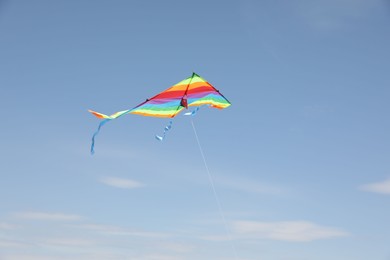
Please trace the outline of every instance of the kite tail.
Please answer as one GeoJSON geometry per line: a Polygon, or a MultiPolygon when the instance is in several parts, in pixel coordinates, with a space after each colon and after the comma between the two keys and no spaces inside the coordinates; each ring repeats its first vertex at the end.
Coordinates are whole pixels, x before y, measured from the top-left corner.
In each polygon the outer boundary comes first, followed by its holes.
{"type": "Polygon", "coordinates": [[[167,126],[165,126],[163,133],[163,135],[162,136],[156,135],[155,138],[160,141],[163,141],[165,138],[166,134],[172,127],[173,121],[171,120],[167,126]]]}
{"type": "Polygon", "coordinates": [[[93,135],[92,139],[91,150],[90,149],[91,155],[93,155],[95,151],[94,152],[95,141],[95,137],[99,134],[101,127],[109,121],[112,119],[106,119],[101,122],[100,123],[97,130],[96,131],[93,135]]]}
{"type": "Polygon", "coordinates": [[[187,116],[195,116],[198,111],[199,111],[200,107],[196,107],[195,109],[191,111],[184,114],[182,115],[187,116]]]}

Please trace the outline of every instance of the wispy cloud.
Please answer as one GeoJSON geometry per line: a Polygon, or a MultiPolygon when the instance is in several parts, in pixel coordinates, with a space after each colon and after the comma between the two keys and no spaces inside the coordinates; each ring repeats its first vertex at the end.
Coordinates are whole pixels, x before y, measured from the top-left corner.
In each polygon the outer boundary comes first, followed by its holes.
{"type": "Polygon", "coordinates": [[[226,234],[222,235],[212,235],[200,236],[199,238],[203,240],[214,242],[220,242],[227,241],[235,239],[238,239],[238,237],[234,236],[235,237],[231,236],[230,237],[226,234]]]}
{"type": "Polygon", "coordinates": [[[328,239],[338,237],[343,237],[348,235],[348,233],[342,230],[336,228],[321,226],[311,222],[305,221],[293,221],[271,222],[249,221],[235,221],[232,226],[232,230],[238,238],[249,239],[265,239],[296,242],[305,242],[322,239],[328,239]]]}
{"type": "Polygon", "coordinates": [[[86,239],[72,238],[52,238],[54,239],[49,239],[45,241],[45,244],[48,245],[60,246],[69,247],[84,247],[91,246],[96,244],[96,241],[86,239]]]}
{"type": "Polygon", "coordinates": [[[127,189],[132,189],[137,188],[145,186],[139,182],[130,179],[126,179],[114,177],[104,177],[99,180],[102,183],[113,187],[127,189]]]}
{"type": "Polygon", "coordinates": [[[191,252],[195,250],[195,246],[191,244],[187,244],[178,242],[161,242],[160,244],[159,242],[159,247],[164,250],[167,251],[178,253],[186,253],[191,252]]]}
{"type": "Polygon", "coordinates": [[[235,178],[223,176],[225,177],[220,177],[216,178],[215,177],[217,184],[229,189],[238,191],[242,192],[251,193],[269,194],[276,195],[281,194],[285,192],[285,191],[286,190],[281,187],[271,184],[265,182],[261,182],[253,180],[241,178],[233,177],[235,178]]]}
{"type": "Polygon", "coordinates": [[[134,230],[127,228],[116,226],[105,225],[89,224],[85,224],[83,225],[79,225],[78,227],[89,230],[105,234],[114,235],[124,235],[141,237],[158,238],[162,238],[170,236],[169,234],[153,232],[144,231],[140,230],[134,230]]]}
{"type": "Polygon", "coordinates": [[[373,183],[364,185],[358,188],[360,189],[360,190],[377,193],[386,194],[390,194],[390,179],[387,179],[387,180],[380,182],[373,183]]]}
{"type": "Polygon", "coordinates": [[[19,248],[28,246],[27,244],[19,241],[3,239],[0,239],[0,248],[19,248]]]}
{"type": "Polygon", "coordinates": [[[151,254],[147,255],[141,256],[140,260],[183,260],[186,259],[180,256],[165,255],[159,254],[151,254]]]}
{"type": "MultiPolygon", "coordinates": [[[[39,254],[27,254],[20,253],[16,254],[12,254],[4,255],[4,258],[0,258],[3,260],[53,260],[53,256],[51,254],[51,256],[39,254]]],[[[55,259],[58,260],[69,260],[69,257],[56,255],[55,259]]],[[[71,259],[74,260],[79,260],[82,258],[77,258],[75,259],[71,259]]],[[[92,258],[89,258],[89,259],[93,259],[92,258]]],[[[96,259],[97,258],[93,258],[94,259],[96,259]]]]}
{"type": "Polygon", "coordinates": [[[3,222],[0,222],[0,230],[12,230],[18,228],[18,226],[16,226],[16,225],[3,222]]]}
{"type": "Polygon", "coordinates": [[[50,221],[76,221],[84,219],[81,216],[72,214],[57,213],[39,212],[19,212],[14,214],[15,217],[23,219],[35,220],[50,221]]]}

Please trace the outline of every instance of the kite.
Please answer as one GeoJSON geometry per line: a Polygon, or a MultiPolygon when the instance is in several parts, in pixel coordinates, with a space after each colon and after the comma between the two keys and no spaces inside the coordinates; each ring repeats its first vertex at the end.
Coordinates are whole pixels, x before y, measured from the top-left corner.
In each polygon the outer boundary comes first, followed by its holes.
{"type": "MultiPolygon", "coordinates": [[[[184,115],[195,115],[200,106],[207,105],[214,108],[223,109],[229,107],[231,104],[219,91],[204,79],[195,73],[191,76],[183,80],[162,92],[148,99],[131,109],[120,111],[111,115],[107,115],[91,110],[87,110],[98,118],[103,120],[99,125],[97,130],[92,137],[91,154],[94,154],[94,148],[95,138],[103,125],[112,120],[120,117],[126,114],[132,114],[163,118],[173,118],[184,109],[189,109],[189,107],[196,107],[193,111],[185,113],[184,115]]],[[[161,140],[165,139],[166,132],[170,130],[172,126],[172,122],[171,120],[164,130],[163,136],[156,135],[156,139],[161,140]]]]}

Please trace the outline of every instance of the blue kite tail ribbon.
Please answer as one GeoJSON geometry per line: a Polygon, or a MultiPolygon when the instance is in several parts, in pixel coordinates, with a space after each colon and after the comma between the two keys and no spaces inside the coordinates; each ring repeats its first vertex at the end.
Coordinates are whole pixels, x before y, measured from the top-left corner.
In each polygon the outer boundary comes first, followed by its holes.
{"type": "Polygon", "coordinates": [[[195,107],[197,108],[192,111],[188,112],[182,115],[187,116],[195,116],[198,111],[200,108],[201,107],[195,107]]]}
{"type": "Polygon", "coordinates": [[[97,130],[96,131],[93,135],[92,140],[91,148],[90,152],[92,156],[95,152],[94,150],[95,142],[95,137],[99,134],[101,127],[107,123],[107,122],[111,120],[112,119],[106,119],[101,122],[100,123],[97,130]]]}
{"type": "Polygon", "coordinates": [[[165,139],[166,135],[167,132],[171,130],[173,122],[172,119],[167,126],[165,126],[163,133],[163,135],[162,136],[156,135],[155,136],[156,139],[160,141],[163,141],[165,139]]]}

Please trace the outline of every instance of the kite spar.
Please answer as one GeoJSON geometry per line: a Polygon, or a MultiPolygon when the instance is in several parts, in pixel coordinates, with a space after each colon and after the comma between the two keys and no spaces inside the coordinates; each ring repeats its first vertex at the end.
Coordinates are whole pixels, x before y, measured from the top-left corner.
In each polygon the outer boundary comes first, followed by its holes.
{"type": "MultiPolygon", "coordinates": [[[[100,131],[102,126],[108,122],[127,114],[133,114],[145,116],[165,118],[173,118],[184,109],[188,109],[190,107],[198,107],[194,111],[186,113],[187,115],[194,114],[200,106],[207,105],[214,108],[223,109],[231,105],[231,103],[215,88],[208,82],[197,74],[193,73],[191,76],[183,80],[162,92],[134,107],[134,108],[117,112],[111,115],[107,115],[91,110],[87,110],[98,118],[102,120],[92,138],[91,150],[91,154],[94,154],[95,139],[100,131]]],[[[163,136],[156,136],[157,140],[162,140],[165,136],[166,132],[171,128],[172,124],[170,120],[170,124],[165,128],[163,136]]]]}

